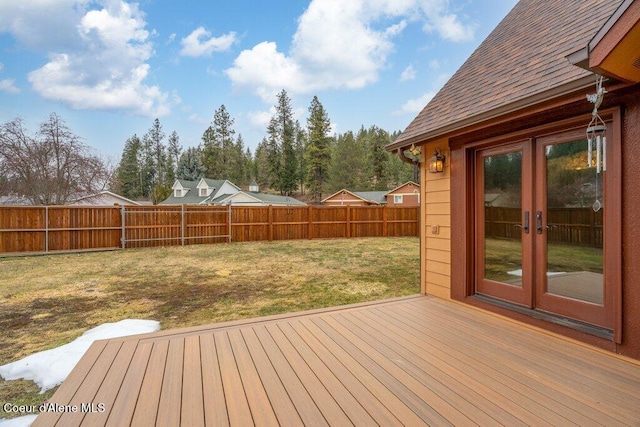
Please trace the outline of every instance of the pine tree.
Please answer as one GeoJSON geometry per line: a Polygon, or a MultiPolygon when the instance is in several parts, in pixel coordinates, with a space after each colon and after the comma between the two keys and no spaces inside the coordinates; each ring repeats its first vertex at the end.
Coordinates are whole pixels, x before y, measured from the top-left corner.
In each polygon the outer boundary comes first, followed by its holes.
{"type": "Polygon", "coordinates": [[[365,190],[369,189],[366,168],[366,148],[361,139],[356,139],[353,133],[350,131],[338,136],[337,140],[333,148],[329,170],[329,191],[334,192],[344,188],[356,191],[361,190],[365,190]]]}
{"type": "Polygon", "coordinates": [[[282,194],[288,194],[296,190],[297,186],[297,173],[298,167],[294,145],[294,122],[291,101],[284,89],[277,95],[276,114],[275,116],[277,125],[279,141],[282,155],[279,182],[279,189],[282,194]]]}
{"type": "Polygon", "coordinates": [[[229,156],[229,168],[228,179],[235,184],[239,186],[243,186],[248,184],[247,173],[244,158],[244,142],[241,134],[239,134],[236,142],[232,145],[229,156]]]}
{"type": "Polygon", "coordinates": [[[167,180],[172,183],[175,180],[176,170],[182,151],[182,147],[179,141],[179,137],[176,131],[173,131],[171,135],[169,136],[168,141],[167,154],[168,152],[167,161],[167,173],[171,175],[170,179],[167,180]]]}
{"type": "Polygon", "coordinates": [[[253,156],[248,146],[243,156],[245,172],[246,177],[249,184],[253,181],[257,179],[257,173],[253,156]]]}
{"type": "Polygon", "coordinates": [[[282,157],[281,146],[278,140],[278,128],[276,118],[272,116],[267,131],[268,136],[265,141],[266,161],[267,168],[265,174],[268,180],[268,187],[275,189],[281,189],[281,175],[282,163],[281,159],[282,157]]]}
{"type": "Polygon", "coordinates": [[[306,159],[307,143],[307,135],[305,130],[296,119],[294,133],[295,137],[294,148],[298,165],[298,169],[297,178],[299,187],[301,194],[305,195],[305,185],[307,177],[307,164],[306,159]]]}
{"type": "Polygon", "coordinates": [[[215,133],[213,127],[209,126],[205,131],[201,139],[203,143],[202,156],[202,163],[205,169],[205,176],[209,178],[217,178],[218,172],[220,171],[221,159],[221,149],[215,138],[215,133]]]}
{"type": "Polygon", "coordinates": [[[204,148],[204,164],[207,169],[206,174],[207,178],[220,179],[227,179],[232,180],[232,175],[234,172],[234,166],[237,162],[237,148],[233,137],[236,131],[232,128],[234,121],[223,104],[214,113],[214,118],[212,123],[203,136],[204,148]]]}
{"type": "MultiPolygon", "coordinates": [[[[403,161],[394,153],[387,152],[388,156],[388,170],[389,186],[394,188],[408,181],[419,182],[419,165],[416,163],[413,165],[403,161]]],[[[392,142],[400,135],[400,131],[395,131],[390,136],[390,142],[392,142]]],[[[405,154],[408,158],[415,159],[414,155],[406,151],[405,154]]]]}
{"type": "Polygon", "coordinates": [[[253,177],[262,189],[263,188],[269,187],[271,182],[270,175],[269,155],[268,142],[265,137],[258,145],[256,148],[254,159],[254,173],[253,177]]]}
{"type": "Polygon", "coordinates": [[[146,160],[145,165],[148,169],[150,179],[149,186],[149,194],[154,204],[156,204],[167,198],[171,191],[170,188],[172,184],[171,176],[173,173],[168,172],[167,149],[164,143],[165,135],[160,121],[156,118],[148,132],[144,135],[143,140],[145,148],[146,160]]]}
{"type": "Polygon", "coordinates": [[[376,126],[372,126],[367,133],[370,172],[372,187],[375,190],[384,190],[388,189],[388,181],[387,166],[388,154],[384,147],[391,142],[388,133],[376,126]]]}
{"type": "Polygon", "coordinates": [[[191,147],[184,151],[180,157],[176,171],[176,178],[192,181],[199,181],[204,175],[206,170],[201,161],[202,153],[199,147],[191,147]]]}
{"type": "Polygon", "coordinates": [[[308,110],[310,114],[307,120],[308,142],[306,153],[308,190],[313,200],[319,202],[322,198],[322,194],[325,189],[329,176],[329,166],[331,159],[331,147],[330,143],[331,139],[328,135],[331,127],[330,120],[324,108],[315,95],[308,110]]]}
{"type": "Polygon", "coordinates": [[[142,172],[139,161],[141,157],[142,143],[135,133],[131,138],[127,139],[125,144],[120,162],[117,168],[117,174],[118,188],[114,188],[114,190],[125,197],[135,200],[141,198],[143,195],[142,172]]]}

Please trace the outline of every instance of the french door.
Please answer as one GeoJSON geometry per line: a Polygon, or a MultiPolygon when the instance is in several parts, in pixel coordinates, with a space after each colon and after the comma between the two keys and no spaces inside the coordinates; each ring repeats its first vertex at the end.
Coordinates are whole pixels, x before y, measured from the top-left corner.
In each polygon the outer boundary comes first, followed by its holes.
{"type": "Polygon", "coordinates": [[[608,198],[611,187],[606,172],[592,166],[597,154],[588,155],[588,144],[583,129],[549,136],[518,141],[495,148],[477,150],[475,160],[475,227],[476,231],[475,280],[475,292],[532,309],[539,310],[613,330],[614,317],[613,290],[605,271],[606,229],[605,212],[609,209],[608,198]]]}

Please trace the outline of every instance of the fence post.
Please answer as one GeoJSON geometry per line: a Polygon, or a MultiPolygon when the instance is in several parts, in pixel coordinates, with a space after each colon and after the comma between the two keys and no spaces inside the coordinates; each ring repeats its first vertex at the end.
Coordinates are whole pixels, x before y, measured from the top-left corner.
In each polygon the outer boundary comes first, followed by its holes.
{"type": "Polygon", "coordinates": [[[121,215],[121,247],[122,249],[126,249],[126,208],[123,204],[120,209],[121,215]]]}
{"type": "Polygon", "coordinates": [[[49,253],[49,207],[45,205],[45,253],[49,253]]]}
{"type": "Polygon", "coordinates": [[[313,237],[313,221],[312,223],[313,215],[313,206],[309,204],[308,209],[308,229],[307,236],[308,234],[308,239],[312,239],[313,237]]]}
{"type": "Polygon", "coordinates": [[[227,242],[230,243],[232,242],[232,207],[231,202],[227,205],[228,207],[228,237],[227,242]]]}
{"type": "Polygon", "coordinates": [[[349,238],[351,237],[351,210],[350,205],[347,204],[346,207],[346,237],[349,238]]]}
{"type": "Polygon", "coordinates": [[[387,214],[388,214],[386,205],[383,205],[382,210],[383,208],[383,214],[382,212],[383,220],[383,229],[382,231],[383,237],[388,237],[388,233],[387,214]]]}
{"type": "Polygon", "coordinates": [[[271,241],[273,240],[273,216],[272,205],[268,205],[268,221],[269,225],[268,232],[268,240],[271,241]]]}
{"type": "Polygon", "coordinates": [[[185,206],[183,203],[181,206],[181,245],[184,246],[185,244],[185,206]]]}

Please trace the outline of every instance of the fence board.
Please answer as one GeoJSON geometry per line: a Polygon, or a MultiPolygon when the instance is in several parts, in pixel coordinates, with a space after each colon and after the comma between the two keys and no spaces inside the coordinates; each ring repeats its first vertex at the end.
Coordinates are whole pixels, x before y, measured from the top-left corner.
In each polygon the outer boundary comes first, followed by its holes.
{"type": "MultiPolygon", "coordinates": [[[[598,247],[603,247],[603,210],[595,212],[589,206],[584,208],[549,208],[547,222],[549,226],[547,233],[548,242],[575,245],[598,247]]],[[[521,210],[516,208],[496,207],[485,207],[485,233],[487,237],[520,240],[522,231],[514,225],[521,224],[521,210]]],[[[535,219],[531,219],[531,228],[535,219]]]]}
{"type": "Polygon", "coordinates": [[[173,206],[106,206],[100,207],[90,206],[11,207],[0,206],[0,254],[28,252],[37,253],[47,252],[182,245],[209,243],[325,238],[401,236],[418,236],[419,207],[324,206],[292,207],[269,206],[237,207],[171,205],[173,206]]]}

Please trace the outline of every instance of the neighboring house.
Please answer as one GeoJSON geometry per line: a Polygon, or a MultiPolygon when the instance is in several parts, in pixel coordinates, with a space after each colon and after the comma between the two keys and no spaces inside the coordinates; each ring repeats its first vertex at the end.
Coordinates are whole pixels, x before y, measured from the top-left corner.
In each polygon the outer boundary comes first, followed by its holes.
{"type": "Polygon", "coordinates": [[[359,206],[380,205],[384,205],[387,201],[386,196],[387,192],[383,191],[350,191],[346,189],[343,189],[327,197],[321,201],[321,203],[330,206],[341,206],[346,205],[359,206]]]}
{"type": "Polygon", "coordinates": [[[412,181],[410,181],[390,191],[385,194],[386,200],[386,205],[389,206],[416,207],[420,205],[420,186],[412,181]]]}
{"type": "Polygon", "coordinates": [[[192,181],[176,179],[172,187],[172,195],[160,203],[164,205],[178,204],[201,205],[213,204],[213,200],[223,195],[232,195],[240,191],[239,187],[227,180],[215,180],[202,178],[198,181],[192,181]]]}
{"type": "Polygon", "coordinates": [[[408,149],[421,150],[421,292],[463,302],[604,348],[640,359],[640,148],[640,0],[590,0],[559,2],[521,0],[395,141],[386,148],[400,155],[408,149]],[[516,213],[514,218],[492,218],[499,240],[490,235],[487,215],[499,213],[498,204],[516,213]],[[429,173],[430,158],[438,151],[445,155],[443,173],[429,173]],[[586,97],[597,92],[598,75],[604,76],[604,98],[586,97]],[[591,253],[590,265],[576,262],[578,255],[591,253]],[[601,117],[606,127],[590,127],[594,118],[601,117]],[[591,140],[591,155],[587,138],[588,127],[591,140]]]}
{"type": "Polygon", "coordinates": [[[142,205],[140,202],[134,201],[109,191],[101,191],[99,193],[83,197],[71,202],[67,203],[67,205],[81,205],[88,206],[86,205],[99,206],[124,205],[132,205],[137,206],[142,205]]]}
{"type": "Polygon", "coordinates": [[[358,206],[384,205],[393,206],[398,206],[415,207],[419,206],[420,194],[420,189],[419,185],[410,181],[390,191],[352,191],[343,189],[323,199],[321,203],[330,206],[341,206],[345,205],[358,206]]]}
{"type": "Polygon", "coordinates": [[[212,203],[216,205],[249,206],[266,206],[270,205],[275,206],[307,206],[306,203],[300,201],[289,196],[285,196],[254,192],[240,191],[232,195],[223,195],[213,200],[212,203]]]}

